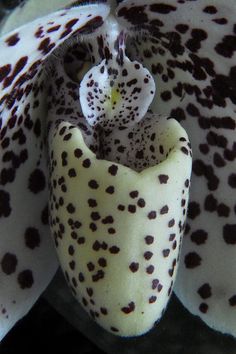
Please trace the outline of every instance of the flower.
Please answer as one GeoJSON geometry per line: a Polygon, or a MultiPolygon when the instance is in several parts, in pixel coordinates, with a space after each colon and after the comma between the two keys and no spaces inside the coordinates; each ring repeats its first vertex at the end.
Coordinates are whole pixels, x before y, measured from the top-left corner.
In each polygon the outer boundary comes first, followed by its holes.
{"type": "Polygon", "coordinates": [[[179,257],[178,253],[185,224],[191,163],[191,150],[187,135],[176,121],[164,117],[175,117],[187,129],[193,149],[193,174],[188,216],[175,292],[186,307],[215,329],[235,335],[233,307],[236,303],[234,284],[235,209],[233,193],[236,186],[233,164],[236,155],[234,143],[236,90],[234,81],[235,73],[236,30],[233,13],[235,6],[233,0],[223,4],[216,0],[213,6],[202,0],[188,1],[120,1],[115,13],[117,18],[109,15],[109,5],[103,1],[85,5],[62,0],[48,3],[39,13],[43,16],[38,19],[35,10],[39,4],[32,0],[17,9],[3,26],[0,47],[0,95],[2,163],[0,184],[1,258],[2,308],[1,337],[27,312],[50,281],[58,265],[50,236],[52,232],[60,263],[73,293],[96,321],[115,334],[124,335],[138,335],[147,331],[161,316],[173,288],[179,257]],[[13,30],[14,22],[20,27],[13,30]],[[56,10],[67,5],[66,9],[56,10]]]}

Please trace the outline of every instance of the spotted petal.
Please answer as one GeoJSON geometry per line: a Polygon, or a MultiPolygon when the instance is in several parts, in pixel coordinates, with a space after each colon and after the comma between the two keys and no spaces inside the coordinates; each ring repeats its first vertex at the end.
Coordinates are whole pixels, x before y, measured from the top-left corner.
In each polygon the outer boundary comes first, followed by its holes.
{"type": "MultiPolygon", "coordinates": [[[[120,336],[135,336],[147,332],[161,317],[172,291],[178,263],[179,251],[184,224],[188,194],[189,181],[191,170],[191,153],[186,133],[175,120],[157,120],[152,133],[157,136],[153,141],[154,148],[161,153],[159,165],[152,164],[139,173],[132,169],[118,163],[100,159],[86,145],[76,119],[72,122],[61,121],[56,124],[49,140],[50,147],[51,197],[50,195],[51,226],[60,261],[68,283],[73,293],[90,315],[101,325],[109,331],[120,336]]],[[[110,144],[111,150],[117,146],[110,144]]]]}
{"type": "Polygon", "coordinates": [[[45,138],[45,122],[47,115],[46,99],[47,91],[47,75],[45,71],[45,60],[55,48],[72,35],[94,30],[97,26],[101,25],[104,18],[108,13],[108,7],[104,5],[91,5],[63,10],[38,19],[2,37],[0,41],[0,93],[1,159],[0,190],[0,235],[0,259],[1,263],[0,272],[0,308],[1,312],[0,327],[0,337],[2,338],[18,319],[24,316],[50,281],[57,267],[57,263],[50,237],[47,203],[48,199],[48,179],[46,163],[45,138]]]}
{"type": "Polygon", "coordinates": [[[180,270],[175,291],[182,302],[193,314],[197,314],[210,326],[216,329],[236,336],[236,315],[235,311],[236,301],[236,243],[235,200],[236,177],[235,170],[236,146],[235,140],[236,81],[236,27],[235,23],[236,5],[234,0],[224,1],[187,1],[167,0],[161,1],[134,1],[122,1],[117,12],[125,26],[132,28],[139,39],[132,43],[132,56],[144,63],[154,76],[158,87],[153,106],[155,113],[171,115],[180,121],[188,132],[192,144],[194,160],[192,185],[187,228],[183,248],[180,270]],[[135,27],[142,28],[143,37],[137,34],[135,27]]]}

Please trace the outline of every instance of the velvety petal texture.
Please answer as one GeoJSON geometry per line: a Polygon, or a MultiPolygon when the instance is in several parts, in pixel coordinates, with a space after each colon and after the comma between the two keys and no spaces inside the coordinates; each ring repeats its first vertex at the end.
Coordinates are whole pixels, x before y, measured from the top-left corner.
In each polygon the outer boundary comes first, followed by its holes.
{"type": "Polygon", "coordinates": [[[118,8],[117,14],[124,26],[128,27],[135,40],[131,38],[129,49],[131,57],[141,62],[148,68],[155,79],[157,88],[152,107],[155,112],[172,116],[182,123],[189,135],[193,150],[193,174],[187,225],[183,246],[180,269],[175,290],[179,298],[192,313],[198,315],[210,326],[225,333],[236,335],[236,221],[235,193],[236,189],[236,142],[235,138],[236,126],[235,112],[236,108],[236,20],[236,4],[234,0],[224,1],[185,0],[146,1],[123,1],[118,8]]]}
{"type": "Polygon", "coordinates": [[[64,41],[74,34],[81,34],[87,32],[91,32],[101,25],[109,10],[107,6],[100,4],[68,9],[59,11],[34,21],[0,38],[0,110],[1,144],[0,157],[1,161],[0,182],[0,279],[1,286],[0,293],[0,339],[28,311],[48,284],[54,274],[57,267],[57,262],[50,237],[50,231],[48,225],[48,173],[46,161],[45,126],[47,115],[46,99],[47,93],[47,72],[44,70],[47,58],[52,51],[64,41]]]}

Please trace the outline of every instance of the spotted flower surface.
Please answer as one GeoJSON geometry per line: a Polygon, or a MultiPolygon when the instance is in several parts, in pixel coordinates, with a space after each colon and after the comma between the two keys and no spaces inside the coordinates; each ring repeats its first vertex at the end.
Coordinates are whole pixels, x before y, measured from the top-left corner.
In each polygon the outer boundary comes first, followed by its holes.
{"type": "Polygon", "coordinates": [[[0,257],[1,311],[0,322],[2,338],[18,319],[25,315],[53,277],[59,261],[72,292],[92,318],[109,331],[120,336],[133,336],[145,333],[161,318],[173,289],[183,304],[194,314],[198,315],[210,326],[218,330],[236,336],[235,247],[236,243],[235,202],[236,175],[235,170],[235,122],[236,100],[235,73],[236,43],[235,0],[225,2],[200,0],[130,1],[109,2],[99,1],[86,5],[81,1],[54,0],[41,8],[36,0],[30,0],[15,10],[2,27],[0,42],[0,106],[1,140],[0,211],[0,257]],[[193,150],[193,174],[188,204],[192,154],[190,142],[193,150]]]}

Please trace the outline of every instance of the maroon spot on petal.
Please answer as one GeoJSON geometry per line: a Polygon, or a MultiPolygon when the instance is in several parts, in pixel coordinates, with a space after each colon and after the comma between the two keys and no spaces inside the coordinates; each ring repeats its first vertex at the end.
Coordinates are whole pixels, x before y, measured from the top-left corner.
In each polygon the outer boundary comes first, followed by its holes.
{"type": "Polygon", "coordinates": [[[88,205],[93,208],[97,206],[97,203],[95,199],[88,199],[88,205]]]}
{"type": "Polygon", "coordinates": [[[1,264],[2,271],[7,275],[10,275],[15,272],[17,265],[18,262],[17,259],[16,255],[9,253],[5,253],[5,254],[2,259],[1,264]]]}
{"type": "Polygon", "coordinates": [[[143,198],[139,198],[141,199],[138,199],[137,204],[140,208],[144,208],[146,204],[144,199],[143,198]]]}
{"type": "Polygon", "coordinates": [[[69,141],[71,139],[72,135],[73,134],[70,133],[66,134],[63,138],[64,141],[69,141]]]}
{"type": "Polygon", "coordinates": [[[130,302],[128,305],[128,306],[121,308],[121,311],[125,313],[126,314],[128,314],[134,311],[135,310],[135,306],[134,302],[130,302]]]}
{"type": "Polygon", "coordinates": [[[108,168],[108,172],[113,176],[117,176],[116,175],[118,171],[118,166],[114,165],[112,165],[108,168]]]}
{"type": "Polygon", "coordinates": [[[167,205],[166,205],[162,207],[160,211],[160,214],[163,215],[168,213],[169,209],[167,205]]]}
{"type": "Polygon", "coordinates": [[[117,231],[113,228],[108,228],[108,233],[111,234],[115,234],[116,232],[117,231]]]}
{"type": "Polygon", "coordinates": [[[169,239],[169,241],[173,241],[175,239],[176,235],[177,234],[174,233],[170,234],[169,239]]]}
{"type": "Polygon", "coordinates": [[[2,67],[0,67],[0,83],[8,76],[11,70],[11,66],[12,65],[8,64],[2,67]]]}
{"type": "Polygon", "coordinates": [[[81,156],[82,158],[83,153],[81,149],[78,148],[74,150],[74,153],[75,157],[79,159],[81,156]]]}
{"type": "Polygon", "coordinates": [[[162,174],[158,176],[159,180],[161,184],[166,184],[168,182],[169,176],[167,175],[162,174]]]}
{"type": "Polygon", "coordinates": [[[174,226],[175,225],[175,221],[176,220],[172,219],[168,222],[168,227],[170,228],[174,226]]]}
{"type": "Polygon", "coordinates": [[[105,274],[103,270],[99,269],[101,270],[96,271],[98,272],[92,276],[93,283],[94,282],[96,282],[104,278],[105,274]]]}
{"type": "Polygon", "coordinates": [[[90,226],[90,228],[94,233],[97,229],[97,225],[94,223],[90,223],[89,228],[90,226]]]}
{"type": "Polygon", "coordinates": [[[50,37],[48,37],[46,38],[41,41],[39,47],[38,45],[38,50],[42,52],[42,53],[46,55],[47,54],[55,47],[55,43],[51,42],[50,37]]]}
{"type": "Polygon", "coordinates": [[[86,288],[86,291],[90,298],[91,297],[93,296],[93,289],[91,288],[86,288]]]}
{"type": "Polygon", "coordinates": [[[33,274],[31,270],[24,270],[18,274],[17,280],[21,288],[24,289],[31,288],[34,282],[33,274]]]}
{"type": "Polygon", "coordinates": [[[215,6],[207,6],[203,9],[203,13],[204,12],[208,14],[216,14],[217,12],[217,10],[215,6]]]}
{"type": "Polygon", "coordinates": [[[98,189],[99,186],[96,180],[90,180],[88,184],[91,189],[98,189]]]}
{"type": "Polygon", "coordinates": [[[233,295],[229,300],[230,307],[231,306],[236,306],[236,295],[233,295]]]}
{"type": "Polygon", "coordinates": [[[105,258],[101,257],[100,259],[99,257],[98,264],[102,267],[106,267],[107,266],[107,262],[105,258]]]}
{"type": "Polygon", "coordinates": [[[110,253],[112,254],[116,254],[120,252],[120,248],[116,246],[113,246],[109,248],[110,253]]]}
{"type": "Polygon", "coordinates": [[[215,212],[213,211],[217,210],[217,199],[211,194],[210,194],[205,198],[204,207],[206,211],[215,212]]]}
{"type": "Polygon", "coordinates": [[[148,251],[146,251],[143,256],[144,256],[145,260],[150,260],[152,258],[153,254],[152,252],[148,251]]]}
{"type": "Polygon", "coordinates": [[[128,205],[128,211],[131,213],[135,213],[136,211],[136,206],[134,205],[128,205]]]}
{"type": "Polygon", "coordinates": [[[49,224],[49,214],[48,205],[46,205],[41,214],[41,220],[42,224],[47,225],[49,224]]]}
{"type": "Polygon", "coordinates": [[[39,247],[40,243],[40,236],[39,232],[36,228],[30,227],[26,229],[24,237],[25,237],[25,243],[28,248],[33,249],[37,247],[39,247]]]}
{"type": "Polygon", "coordinates": [[[129,269],[134,273],[138,271],[139,267],[139,263],[133,262],[129,265],[129,269]]]}
{"type": "Polygon", "coordinates": [[[70,263],[69,261],[69,266],[71,270],[74,270],[76,265],[75,261],[71,261],[70,263]]]}
{"type": "Polygon", "coordinates": [[[146,269],[146,273],[148,274],[152,274],[154,272],[154,268],[155,269],[153,265],[149,265],[146,269]]]}
{"type": "Polygon", "coordinates": [[[10,194],[4,190],[0,190],[0,218],[3,217],[8,217],[11,213],[10,198],[10,194]]]}
{"type": "Polygon", "coordinates": [[[191,269],[192,269],[200,265],[201,263],[201,257],[195,252],[192,252],[188,253],[185,257],[185,264],[186,268],[191,269]]]}
{"type": "Polygon", "coordinates": [[[110,186],[106,188],[106,192],[109,194],[113,194],[115,191],[115,190],[114,186],[110,186]]]}
{"type": "Polygon", "coordinates": [[[71,256],[73,256],[75,252],[75,250],[73,246],[71,244],[68,248],[68,254],[71,256]]]}
{"type": "Polygon", "coordinates": [[[10,86],[16,77],[23,69],[27,63],[28,61],[28,56],[27,56],[20,58],[15,65],[13,71],[13,73],[5,79],[3,86],[5,88],[10,86]]]}
{"type": "Polygon", "coordinates": [[[39,169],[35,169],[31,174],[29,178],[28,185],[29,190],[33,193],[36,194],[44,190],[46,186],[46,180],[43,172],[39,169]]]}
{"type": "Polygon", "coordinates": [[[201,303],[199,307],[199,309],[202,313],[206,314],[204,313],[207,313],[208,309],[208,305],[205,303],[201,303]]]}
{"type": "Polygon", "coordinates": [[[236,243],[236,224],[225,224],[223,228],[223,235],[224,241],[228,244],[235,245],[236,243]]]}
{"type": "Polygon", "coordinates": [[[168,14],[172,12],[176,11],[177,8],[174,6],[168,4],[160,3],[157,3],[150,5],[150,11],[153,12],[163,14],[168,14]]]}
{"type": "Polygon", "coordinates": [[[170,249],[165,249],[161,252],[163,253],[163,257],[165,257],[165,258],[169,256],[170,252],[170,249]]]}
{"type": "Polygon", "coordinates": [[[153,295],[154,296],[150,296],[149,301],[148,299],[149,304],[153,304],[155,301],[156,303],[157,297],[153,295]]]}
{"type": "Polygon", "coordinates": [[[79,237],[77,241],[78,245],[79,243],[80,245],[85,243],[85,238],[83,237],[79,237]]]}
{"type": "Polygon", "coordinates": [[[91,166],[91,162],[90,159],[85,159],[82,164],[84,168],[89,168],[91,166]]]}
{"type": "Polygon", "coordinates": [[[8,46],[14,46],[18,43],[20,39],[18,33],[16,33],[7,38],[5,42],[6,42],[8,46]]]}
{"type": "Polygon", "coordinates": [[[106,308],[102,307],[101,306],[100,311],[103,315],[107,315],[108,314],[108,310],[106,308]]]}
{"type": "Polygon", "coordinates": [[[138,197],[139,192],[137,191],[133,191],[129,193],[130,197],[133,198],[133,199],[138,197]]]}
{"type": "Polygon", "coordinates": [[[145,238],[145,240],[146,244],[150,245],[151,244],[154,242],[154,237],[150,235],[147,235],[145,238]]]}
{"type": "Polygon", "coordinates": [[[97,212],[92,212],[90,215],[92,220],[97,221],[101,218],[100,214],[97,212]]]}
{"type": "Polygon", "coordinates": [[[210,297],[211,297],[212,294],[210,285],[207,283],[203,284],[198,290],[198,293],[201,297],[202,299],[206,299],[210,297]]]}
{"type": "Polygon", "coordinates": [[[228,178],[228,183],[231,188],[236,188],[236,174],[235,173],[231,174],[228,178]]]}
{"type": "Polygon", "coordinates": [[[102,223],[105,224],[110,224],[114,222],[114,220],[112,216],[110,215],[108,215],[108,216],[103,219],[102,218],[102,223]]]}
{"type": "Polygon", "coordinates": [[[72,168],[68,170],[68,176],[72,178],[76,177],[77,175],[76,170],[73,168],[72,168]]]}
{"type": "Polygon", "coordinates": [[[152,288],[153,290],[156,289],[159,283],[159,280],[157,279],[153,279],[152,282],[152,288]]]}
{"type": "Polygon", "coordinates": [[[194,202],[190,202],[188,208],[188,216],[190,219],[194,219],[199,215],[200,215],[201,210],[200,209],[200,205],[198,203],[194,202]]]}
{"type": "Polygon", "coordinates": [[[156,213],[157,215],[156,211],[152,211],[148,213],[148,219],[151,220],[156,219],[156,213]]]}
{"type": "Polygon", "coordinates": [[[219,217],[228,217],[230,213],[230,208],[226,205],[224,203],[220,203],[217,208],[217,212],[219,217]]]}
{"type": "Polygon", "coordinates": [[[62,25],[55,25],[57,26],[50,27],[47,31],[47,33],[51,33],[59,30],[61,26],[62,25]]]}
{"type": "Polygon", "coordinates": [[[181,151],[186,155],[188,155],[188,153],[189,153],[187,148],[185,147],[181,147],[181,151]]]}
{"type": "Polygon", "coordinates": [[[191,241],[197,244],[198,245],[204,244],[206,241],[208,237],[208,235],[206,231],[199,229],[201,230],[198,230],[194,231],[191,235],[191,241]]]}
{"type": "Polygon", "coordinates": [[[111,331],[115,332],[119,332],[119,330],[115,327],[112,326],[110,327],[111,331]]]}
{"type": "Polygon", "coordinates": [[[153,295],[154,296],[150,296],[150,298],[148,300],[149,304],[153,304],[155,301],[156,303],[157,297],[153,295]]]}
{"type": "Polygon", "coordinates": [[[83,273],[80,272],[78,276],[78,278],[80,282],[84,282],[85,278],[83,274],[83,273]]]}
{"type": "Polygon", "coordinates": [[[87,267],[90,272],[94,270],[95,269],[95,265],[91,262],[89,262],[88,264],[87,262],[87,267]]]}
{"type": "Polygon", "coordinates": [[[71,214],[75,212],[75,208],[73,204],[71,203],[69,203],[66,208],[69,214],[70,213],[71,214]]]}

